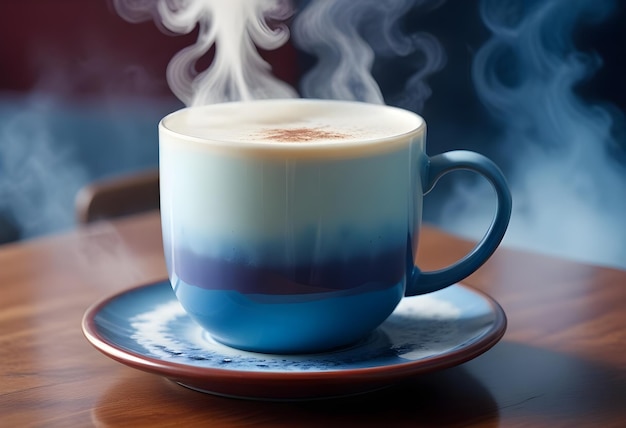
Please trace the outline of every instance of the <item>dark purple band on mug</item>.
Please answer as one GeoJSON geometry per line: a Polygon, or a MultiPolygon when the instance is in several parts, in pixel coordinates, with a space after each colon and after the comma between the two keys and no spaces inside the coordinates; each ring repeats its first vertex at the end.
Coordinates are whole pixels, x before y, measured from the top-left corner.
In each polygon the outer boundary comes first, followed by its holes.
{"type": "Polygon", "coordinates": [[[183,248],[166,249],[166,254],[170,255],[167,260],[170,271],[188,284],[206,289],[221,290],[235,290],[245,294],[258,294],[275,295],[321,293],[347,290],[370,284],[377,289],[382,289],[397,285],[407,274],[407,260],[412,260],[405,246],[399,246],[375,255],[365,255],[339,260],[330,260],[319,263],[298,264],[279,266],[260,266],[248,264],[244,261],[226,260],[204,256],[183,248]]]}

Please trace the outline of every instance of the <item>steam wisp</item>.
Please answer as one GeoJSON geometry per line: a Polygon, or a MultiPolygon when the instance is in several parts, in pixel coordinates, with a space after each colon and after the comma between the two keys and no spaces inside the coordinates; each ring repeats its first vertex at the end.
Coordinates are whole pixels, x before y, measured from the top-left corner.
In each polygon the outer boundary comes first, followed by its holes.
{"type": "Polygon", "coordinates": [[[188,34],[198,27],[198,35],[196,43],[178,52],[168,65],[167,79],[173,93],[187,106],[209,104],[226,101],[271,98],[288,98],[297,96],[296,91],[287,84],[272,75],[270,66],[260,55],[256,47],[268,50],[277,49],[289,40],[289,32],[285,22],[293,13],[290,3],[285,0],[204,0],[193,1],[159,0],[146,1],[126,0],[114,0],[114,5],[121,16],[133,23],[153,19],[159,27],[177,34],[188,34]],[[198,61],[215,46],[215,55],[209,67],[201,72],[197,67],[198,61]]]}
{"type": "MultiPolygon", "coordinates": [[[[502,139],[494,142],[506,156],[514,201],[512,220],[505,240],[506,244],[583,260],[626,267],[626,229],[624,221],[626,210],[626,166],[611,158],[610,147],[618,145],[611,133],[613,118],[605,108],[585,102],[575,91],[576,84],[593,73],[602,63],[598,56],[577,50],[573,36],[580,23],[596,24],[606,18],[613,5],[612,1],[559,0],[526,2],[518,1],[482,0],[481,14],[492,35],[477,53],[473,66],[474,83],[480,97],[502,129],[502,139]]],[[[458,205],[446,220],[458,233],[476,233],[472,225],[476,212],[487,217],[482,188],[461,190],[458,196],[466,196],[465,212],[458,212],[458,205]]]]}
{"type": "Polygon", "coordinates": [[[81,184],[87,181],[87,172],[77,160],[73,149],[55,128],[52,112],[59,107],[49,99],[41,97],[30,97],[13,105],[24,104],[18,109],[11,109],[0,114],[0,212],[13,218],[18,229],[19,238],[25,239],[40,235],[50,231],[68,228],[74,225],[73,207],[75,195],[81,184]]]}
{"type": "MultiPolygon", "coordinates": [[[[276,49],[288,41],[290,33],[286,23],[296,13],[293,4],[287,0],[178,0],[113,0],[117,12],[129,22],[140,22],[152,19],[164,31],[176,34],[187,34],[198,28],[197,42],[176,54],[168,66],[167,79],[173,93],[187,105],[201,105],[226,101],[271,98],[287,98],[299,96],[295,90],[272,75],[270,65],[260,57],[257,48],[268,50],[276,49]],[[215,55],[210,66],[201,72],[197,68],[198,60],[208,54],[215,47],[215,55]]],[[[299,49],[315,57],[317,62],[302,79],[300,90],[303,97],[362,101],[381,104],[386,103],[378,84],[372,74],[372,68],[376,60],[399,56],[413,58],[419,63],[399,94],[392,100],[394,104],[419,111],[431,93],[426,81],[427,77],[441,69],[445,63],[445,52],[433,35],[424,32],[402,33],[399,22],[412,8],[421,7],[426,9],[440,6],[444,0],[358,0],[312,0],[298,3],[298,10],[292,25],[295,43],[299,49]]]]}
{"type": "Polygon", "coordinates": [[[435,37],[425,32],[403,32],[400,22],[413,7],[437,8],[444,1],[406,0],[385,1],[381,0],[345,0],[323,1],[305,1],[305,6],[296,16],[293,26],[293,39],[296,46],[316,58],[316,64],[300,81],[301,92],[304,97],[361,101],[382,104],[386,101],[372,73],[374,61],[392,57],[410,57],[420,61],[415,73],[406,81],[401,96],[397,96],[394,104],[416,111],[422,110],[424,101],[432,94],[425,79],[442,68],[446,62],[445,51],[435,37]]]}

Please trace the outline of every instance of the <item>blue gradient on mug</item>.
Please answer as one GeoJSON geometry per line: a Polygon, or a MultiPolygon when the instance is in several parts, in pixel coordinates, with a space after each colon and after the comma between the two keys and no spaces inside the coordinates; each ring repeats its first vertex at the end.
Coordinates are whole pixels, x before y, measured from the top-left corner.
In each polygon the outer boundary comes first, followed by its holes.
{"type": "MultiPolygon", "coordinates": [[[[308,161],[284,163],[257,161],[255,165],[236,159],[223,159],[213,171],[221,174],[227,169],[239,187],[264,193],[264,201],[248,200],[241,194],[230,196],[207,185],[203,196],[170,189],[162,209],[164,247],[170,277],[179,300],[188,313],[217,340],[234,347],[262,352],[294,353],[319,351],[349,344],[361,339],[388,317],[404,295],[407,277],[413,268],[412,243],[415,207],[409,196],[410,170],[395,167],[400,162],[408,164],[406,151],[376,156],[375,162],[368,158],[320,164],[308,161]],[[208,195],[218,206],[212,210],[196,204],[208,195]],[[367,176],[373,169],[378,182],[368,182],[367,176]],[[276,183],[277,176],[285,181],[276,183]]],[[[179,177],[168,177],[165,192],[178,182],[179,177]]],[[[204,176],[201,182],[212,182],[213,178],[204,176]]]]}
{"type": "MultiPolygon", "coordinates": [[[[407,278],[414,267],[413,257],[421,215],[422,193],[420,168],[424,161],[424,129],[383,142],[338,144],[320,149],[310,145],[292,146],[237,145],[191,138],[163,131],[160,138],[161,210],[164,250],[170,278],[178,299],[188,313],[216,339],[230,346],[254,351],[283,353],[316,352],[352,343],[364,337],[391,314],[405,293],[407,278]]],[[[355,105],[355,109],[367,109],[377,121],[381,106],[355,105]]],[[[407,129],[414,129],[415,125],[412,114],[407,120],[407,129]]]]}
{"type": "Polygon", "coordinates": [[[357,288],[350,293],[340,291],[303,295],[268,295],[244,294],[237,291],[205,289],[188,284],[179,279],[173,285],[178,299],[185,303],[184,308],[194,320],[207,328],[213,338],[227,345],[241,349],[273,353],[292,353],[317,352],[346,345],[364,337],[386,319],[396,306],[404,293],[404,283],[400,283],[387,287],[364,285],[362,290],[357,288]]]}
{"type": "MultiPolygon", "coordinates": [[[[175,293],[187,312],[217,340],[234,347],[264,352],[280,349],[283,353],[316,351],[345,345],[363,337],[388,317],[404,294],[407,271],[413,268],[413,254],[408,237],[394,245],[389,241],[387,249],[374,253],[363,242],[371,239],[355,240],[353,249],[343,257],[329,258],[313,263],[316,234],[306,239],[306,235],[297,240],[301,249],[293,250],[294,245],[276,245],[274,250],[281,254],[285,246],[290,248],[301,262],[292,264],[278,264],[269,261],[281,258],[266,245],[263,262],[254,264],[248,259],[230,254],[220,257],[207,256],[183,247],[174,247],[169,239],[164,240],[166,260],[175,293]]],[[[377,232],[376,236],[390,236],[377,232]]]]}

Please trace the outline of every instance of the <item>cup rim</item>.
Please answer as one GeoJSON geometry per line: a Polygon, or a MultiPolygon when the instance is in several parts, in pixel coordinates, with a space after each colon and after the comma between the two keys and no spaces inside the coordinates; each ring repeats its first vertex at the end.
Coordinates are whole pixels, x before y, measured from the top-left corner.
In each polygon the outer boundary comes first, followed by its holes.
{"type": "Polygon", "coordinates": [[[426,123],[422,116],[409,110],[393,106],[355,101],[303,98],[287,98],[283,99],[270,99],[239,101],[232,101],[221,103],[198,106],[185,107],[170,113],[161,119],[158,125],[160,136],[167,135],[174,138],[178,141],[213,148],[241,150],[284,151],[306,153],[323,151],[328,152],[342,151],[348,149],[387,151],[393,148],[406,145],[425,134],[426,128],[426,123]],[[231,108],[239,104],[264,104],[270,109],[273,104],[286,102],[296,104],[331,104],[335,106],[349,108],[374,109],[390,112],[395,115],[403,115],[416,123],[409,131],[392,134],[377,138],[342,141],[308,141],[305,145],[301,142],[287,141],[235,141],[224,139],[203,137],[184,133],[174,129],[167,122],[189,110],[196,109],[221,109],[225,106],[231,108]]]}

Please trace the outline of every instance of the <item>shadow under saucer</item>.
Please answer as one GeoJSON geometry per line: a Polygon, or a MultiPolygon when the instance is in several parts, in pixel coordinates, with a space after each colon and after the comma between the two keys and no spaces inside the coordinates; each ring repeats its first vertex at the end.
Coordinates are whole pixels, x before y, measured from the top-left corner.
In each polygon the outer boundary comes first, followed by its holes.
{"type": "MultiPolygon", "coordinates": [[[[278,427],[361,426],[387,426],[422,425],[455,426],[469,424],[473,421],[484,420],[486,414],[493,418],[498,406],[486,388],[461,366],[422,375],[381,391],[341,398],[294,402],[241,400],[200,393],[183,388],[163,378],[130,371],[103,395],[92,412],[93,423],[98,426],[145,426],[158,424],[162,426],[165,421],[171,420],[173,425],[209,423],[213,426],[237,426],[254,422],[255,425],[278,427]]],[[[497,417],[493,422],[493,426],[497,426],[497,417]]]]}

